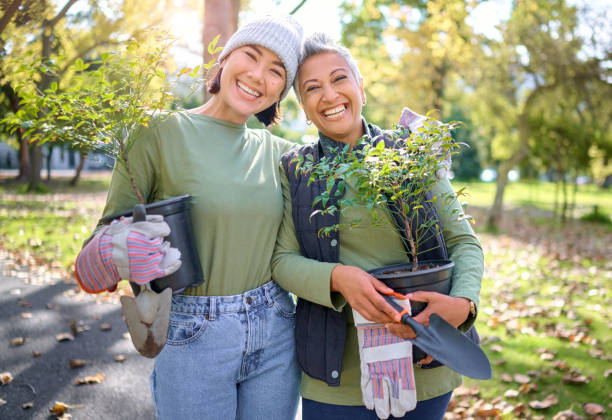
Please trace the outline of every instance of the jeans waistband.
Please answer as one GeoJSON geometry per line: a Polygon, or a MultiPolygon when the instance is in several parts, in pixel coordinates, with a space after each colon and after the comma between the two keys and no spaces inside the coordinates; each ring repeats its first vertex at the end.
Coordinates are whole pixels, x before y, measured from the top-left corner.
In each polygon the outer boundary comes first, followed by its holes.
{"type": "Polygon", "coordinates": [[[250,308],[255,308],[262,305],[270,305],[274,302],[274,298],[282,294],[289,294],[272,280],[259,287],[237,295],[219,296],[200,296],[176,295],[172,296],[172,311],[177,313],[188,314],[207,314],[212,318],[216,314],[243,312],[250,308]]]}

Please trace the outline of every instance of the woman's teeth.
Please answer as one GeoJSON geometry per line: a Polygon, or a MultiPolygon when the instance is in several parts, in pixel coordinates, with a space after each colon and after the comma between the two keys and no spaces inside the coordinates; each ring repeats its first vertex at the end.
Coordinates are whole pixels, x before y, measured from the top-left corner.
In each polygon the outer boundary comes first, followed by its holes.
{"type": "Polygon", "coordinates": [[[345,110],[346,109],[345,105],[340,105],[336,107],[335,108],[324,111],[324,115],[329,118],[332,118],[340,116],[345,110]]]}
{"type": "Polygon", "coordinates": [[[238,88],[248,95],[254,97],[254,98],[258,98],[262,94],[258,92],[239,82],[237,82],[237,86],[240,87],[238,88]]]}

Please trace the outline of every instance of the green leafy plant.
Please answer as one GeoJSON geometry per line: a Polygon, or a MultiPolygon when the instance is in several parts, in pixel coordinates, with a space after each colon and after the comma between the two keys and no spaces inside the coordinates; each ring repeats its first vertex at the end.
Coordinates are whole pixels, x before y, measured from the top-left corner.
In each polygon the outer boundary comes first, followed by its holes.
{"type": "MultiPolygon", "coordinates": [[[[456,198],[452,193],[445,197],[431,197],[429,193],[437,181],[436,173],[447,170],[449,158],[461,145],[454,142],[450,133],[457,123],[441,124],[429,119],[423,126],[410,135],[401,127],[390,136],[385,135],[374,138],[372,142],[361,140],[353,147],[348,144],[333,153],[331,157],[324,156],[316,163],[312,155],[301,156],[294,159],[297,171],[309,175],[309,183],[325,179],[325,190],[313,201],[313,208],[319,207],[310,215],[344,213],[348,209],[358,203],[365,206],[370,213],[372,226],[381,226],[377,210],[388,208],[395,218],[400,218],[406,226],[406,236],[402,239],[407,243],[413,271],[419,270],[419,254],[429,250],[420,248],[422,243],[435,232],[439,231],[440,227],[436,218],[423,217],[424,205],[441,199],[447,202],[456,198]],[[344,198],[348,183],[355,187],[355,199],[344,198]]],[[[351,220],[320,229],[319,235],[328,235],[334,231],[361,226],[364,220],[351,220]]],[[[470,218],[455,208],[451,211],[461,218],[470,218]]]]}
{"type": "MultiPolygon", "coordinates": [[[[14,130],[21,130],[22,134],[32,142],[63,142],[81,150],[100,152],[115,159],[126,168],[131,184],[140,203],[145,202],[134,180],[128,159],[128,154],[141,129],[160,122],[172,114],[169,110],[175,99],[166,76],[165,67],[172,41],[166,35],[157,33],[156,35],[127,41],[121,50],[111,53],[103,53],[97,59],[86,62],[80,58],[68,66],[70,85],[60,86],[53,80],[45,91],[37,91],[29,81],[41,75],[57,80],[56,74],[65,63],[37,61],[34,65],[22,64],[17,70],[22,76],[17,91],[21,99],[21,108],[17,113],[9,115],[2,121],[14,130]]],[[[177,76],[188,75],[195,80],[198,76],[202,67],[207,68],[213,65],[212,61],[206,65],[181,70],[177,76]]],[[[216,37],[209,46],[209,50],[218,52],[216,37]]]]}

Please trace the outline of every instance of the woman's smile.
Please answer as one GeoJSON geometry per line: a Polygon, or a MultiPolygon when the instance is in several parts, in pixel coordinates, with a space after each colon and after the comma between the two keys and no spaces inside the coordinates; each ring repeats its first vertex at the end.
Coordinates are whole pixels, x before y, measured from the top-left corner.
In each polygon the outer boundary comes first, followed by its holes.
{"type": "Polygon", "coordinates": [[[259,98],[262,94],[258,91],[250,87],[246,84],[242,82],[238,81],[237,80],[236,85],[240,93],[242,93],[248,99],[254,100],[255,99],[259,98]]]}

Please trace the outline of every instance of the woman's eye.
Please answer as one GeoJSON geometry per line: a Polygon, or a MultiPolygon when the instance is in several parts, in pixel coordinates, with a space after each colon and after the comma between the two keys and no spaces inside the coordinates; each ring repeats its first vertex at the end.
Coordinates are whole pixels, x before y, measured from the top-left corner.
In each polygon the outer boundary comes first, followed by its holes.
{"type": "Polygon", "coordinates": [[[337,76],[334,80],[334,82],[335,82],[348,78],[344,75],[339,75],[341,76],[337,76]]]}
{"type": "Polygon", "coordinates": [[[283,75],[281,71],[274,69],[272,69],[272,72],[276,75],[280,77],[283,77],[283,75]]]}
{"type": "Polygon", "coordinates": [[[318,89],[318,86],[314,85],[313,85],[306,87],[306,92],[310,92],[316,89],[318,89]]]}
{"type": "Polygon", "coordinates": [[[251,53],[247,51],[245,51],[245,54],[253,60],[256,61],[256,57],[251,53]]]}

